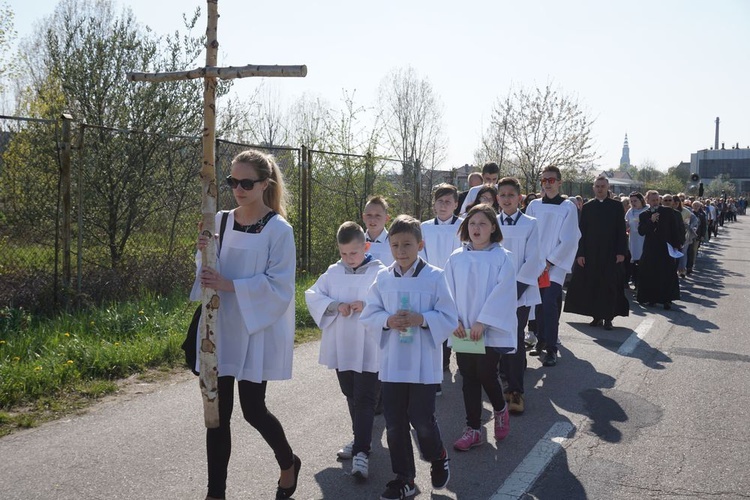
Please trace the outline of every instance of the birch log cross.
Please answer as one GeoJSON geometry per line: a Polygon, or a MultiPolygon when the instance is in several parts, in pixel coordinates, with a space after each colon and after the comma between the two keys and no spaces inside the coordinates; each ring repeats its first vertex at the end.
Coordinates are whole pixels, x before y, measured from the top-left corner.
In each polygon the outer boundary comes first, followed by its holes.
{"type": "MultiPolygon", "coordinates": [[[[264,66],[250,65],[238,67],[217,67],[218,42],[217,38],[218,12],[218,0],[207,0],[206,66],[182,72],[140,73],[127,73],[128,80],[135,82],[162,82],[186,80],[200,78],[204,78],[204,123],[202,139],[203,153],[202,167],[199,174],[201,185],[201,216],[203,234],[210,236],[216,233],[215,222],[218,191],[215,166],[215,107],[217,79],[229,79],[249,77],[305,77],[307,73],[307,66],[264,66]]],[[[200,386],[203,402],[205,424],[207,428],[215,428],[219,426],[218,383],[218,374],[216,344],[215,340],[220,333],[217,327],[217,314],[220,304],[219,297],[216,290],[203,287],[201,297],[203,306],[199,331],[200,386]]],[[[215,238],[210,238],[210,243],[202,253],[202,266],[216,268],[217,248],[215,238]]]]}

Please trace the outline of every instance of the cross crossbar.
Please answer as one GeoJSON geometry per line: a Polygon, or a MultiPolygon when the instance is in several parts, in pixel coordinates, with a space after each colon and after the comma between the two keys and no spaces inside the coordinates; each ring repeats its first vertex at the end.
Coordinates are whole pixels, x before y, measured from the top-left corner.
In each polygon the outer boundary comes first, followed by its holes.
{"type": "Polygon", "coordinates": [[[308,68],[304,65],[293,66],[287,65],[245,65],[247,66],[211,67],[203,67],[181,72],[160,72],[154,73],[132,72],[127,74],[128,80],[133,81],[159,82],[178,81],[201,78],[217,78],[223,80],[250,77],[306,77],[308,68]]]}

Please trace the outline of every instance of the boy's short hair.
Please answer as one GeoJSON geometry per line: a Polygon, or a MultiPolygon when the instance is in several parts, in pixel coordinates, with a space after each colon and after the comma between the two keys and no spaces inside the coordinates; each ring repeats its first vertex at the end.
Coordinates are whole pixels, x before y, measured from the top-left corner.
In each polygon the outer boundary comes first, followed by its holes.
{"type": "Polygon", "coordinates": [[[450,184],[446,183],[442,183],[437,185],[434,191],[433,196],[433,202],[446,195],[452,195],[454,201],[458,202],[458,191],[456,187],[450,184]]]}
{"type": "Polygon", "coordinates": [[[421,222],[411,216],[406,214],[396,216],[388,230],[389,237],[400,233],[409,233],[414,235],[418,243],[422,241],[421,222]]]}
{"type": "Polygon", "coordinates": [[[360,225],[352,221],[345,221],[338,229],[336,235],[337,243],[342,245],[354,242],[364,243],[366,240],[364,231],[360,225]]]}
{"type": "Polygon", "coordinates": [[[463,242],[467,242],[471,241],[469,234],[469,221],[474,216],[485,216],[491,222],[493,229],[489,240],[492,242],[500,243],[503,238],[502,232],[497,218],[497,214],[491,206],[487,204],[478,204],[471,208],[460,225],[458,231],[459,239],[463,242]]]}
{"type": "Polygon", "coordinates": [[[388,204],[385,198],[378,195],[369,197],[366,203],[365,208],[369,205],[378,205],[382,207],[387,214],[388,208],[388,204]]]}
{"type": "Polygon", "coordinates": [[[558,180],[562,180],[562,175],[560,169],[557,167],[553,165],[549,165],[545,167],[544,167],[541,173],[543,175],[544,173],[551,172],[555,173],[558,180]]]}
{"type": "Polygon", "coordinates": [[[515,190],[517,194],[521,195],[521,187],[520,183],[518,179],[514,177],[503,177],[498,183],[498,189],[503,186],[512,186],[515,190]]]}
{"type": "Polygon", "coordinates": [[[468,174],[467,181],[470,185],[472,178],[477,177],[481,180],[482,179],[482,175],[478,172],[472,172],[468,174]]]}
{"type": "Polygon", "coordinates": [[[499,165],[495,162],[487,162],[483,165],[482,170],[482,174],[499,174],[500,170],[500,169],[499,165]]]}

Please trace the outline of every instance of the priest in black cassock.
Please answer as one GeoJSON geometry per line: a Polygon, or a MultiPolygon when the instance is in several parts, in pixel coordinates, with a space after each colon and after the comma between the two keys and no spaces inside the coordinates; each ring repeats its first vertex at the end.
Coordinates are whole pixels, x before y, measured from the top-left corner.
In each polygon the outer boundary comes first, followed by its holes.
{"type": "Polygon", "coordinates": [[[624,284],[625,274],[624,263],[627,247],[627,242],[623,207],[620,201],[609,198],[609,180],[604,176],[599,176],[593,184],[595,198],[583,205],[580,215],[579,225],[581,234],[571,281],[566,296],[565,311],[593,317],[592,326],[604,326],[608,331],[612,329],[612,319],[616,316],[629,316],[629,304],[624,293],[624,284]]]}
{"type": "Polygon", "coordinates": [[[679,299],[679,281],[677,275],[677,260],[669,254],[667,243],[677,250],[681,249],[685,241],[685,227],[681,214],[670,207],[673,197],[669,195],[664,196],[665,206],[659,206],[659,194],[655,191],[649,191],[646,196],[649,209],[640,214],[638,232],[645,237],[643,251],[639,265],[639,280],[637,290],[637,302],[652,305],[659,303],[664,304],[664,309],[671,309],[671,301],[679,299]]]}

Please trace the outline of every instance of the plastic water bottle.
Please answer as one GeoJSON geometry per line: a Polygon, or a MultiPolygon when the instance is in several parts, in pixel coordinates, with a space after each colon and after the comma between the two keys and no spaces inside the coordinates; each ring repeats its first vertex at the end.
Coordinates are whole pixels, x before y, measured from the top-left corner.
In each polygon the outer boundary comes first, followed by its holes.
{"type": "MultiPolygon", "coordinates": [[[[415,327],[409,327],[404,331],[399,331],[399,341],[402,343],[412,343],[415,330],[415,327]]],[[[400,303],[400,309],[408,311],[412,311],[411,310],[408,293],[401,296],[400,303]]]]}

